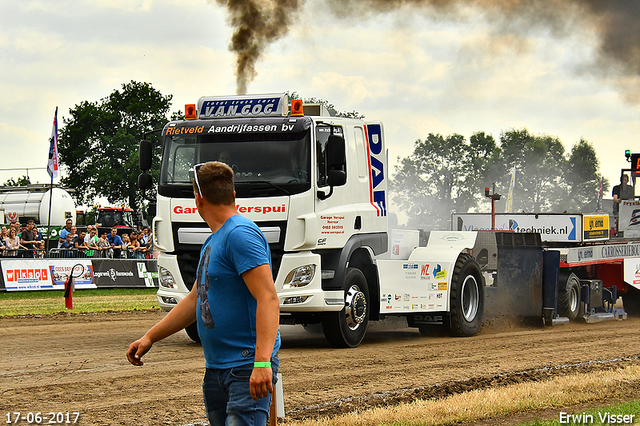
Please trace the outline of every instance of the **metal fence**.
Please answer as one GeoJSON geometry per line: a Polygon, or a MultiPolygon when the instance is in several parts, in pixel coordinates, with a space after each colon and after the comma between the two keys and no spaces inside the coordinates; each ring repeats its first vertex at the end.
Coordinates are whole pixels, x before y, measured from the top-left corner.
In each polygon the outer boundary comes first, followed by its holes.
{"type": "Polygon", "coordinates": [[[139,250],[135,251],[131,249],[120,249],[118,257],[118,251],[110,248],[101,250],[53,248],[47,251],[43,249],[10,249],[0,250],[0,257],[5,258],[89,258],[126,259],[153,259],[153,254],[150,250],[145,252],[139,250]]]}

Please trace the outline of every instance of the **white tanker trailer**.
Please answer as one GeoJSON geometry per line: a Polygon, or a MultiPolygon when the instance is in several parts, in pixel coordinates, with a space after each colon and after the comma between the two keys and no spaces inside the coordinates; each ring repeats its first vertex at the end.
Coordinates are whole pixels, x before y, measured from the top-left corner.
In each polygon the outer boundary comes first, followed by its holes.
{"type": "Polygon", "coordinates": [[[66,190],[55,187],[52,188],[48,185],[31,185],[19,187],[0,187],[0,211],[4,211],[5,223],[16,221],[24,223],[32,218],[40,228],[49,224],[53,227],[60,227],[64,226],[67,219],[72,218],[75,224],[76,205],[70,194],[66,190]],[[49,222],[49,212],[51,219],[49,222]]]}

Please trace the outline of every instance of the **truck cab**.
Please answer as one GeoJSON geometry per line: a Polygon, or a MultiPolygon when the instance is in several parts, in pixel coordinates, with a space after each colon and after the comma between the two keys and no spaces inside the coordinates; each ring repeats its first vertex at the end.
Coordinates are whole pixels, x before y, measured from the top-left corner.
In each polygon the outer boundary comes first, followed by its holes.
{"type": "MultiPolygon", "coordinates": [[[[211,232],[197,212],[189,170],[196,164],[211,161],[225,162],[234,170],[237,211],[259,225],[271,248],[273,276],[280,303],[281,323],[294,324],[321,323],[326,337],[336,347],[356,347],[365,335],[369,320],[379,320],[383,295],[386,309],[392,309],[388,294],[382,294],[376,258],[391,258],[387,218],[387,159],[381,123],[330,116],[319,107],[306,107],[296,99],[290,103],[286,94],[268,94],[221,97],[202,97],[196,105],[186,106],[187,119],[168,123],[162,131],[162,159],[158,185],[157,210],[153,223],[154,242],[160,253],[158,260],[159,282],[158,300],[162,309],[169,310],[187,295],[194,284],[201,246],[211,232]]],[[[149,170],[150,143],[142,141],[141,146],[141,170],[149,170]]],[[[386,266],[391,275],[404,273],[401,261],[386,266]]],[[[192,338],[198,339],[194,325],[186,329],[192,338]]],[[[142,175],[140,181],[148,187],[150,179],[142,175]]],[[[459,252],[454,250],[451,270],[459,252]]]]}

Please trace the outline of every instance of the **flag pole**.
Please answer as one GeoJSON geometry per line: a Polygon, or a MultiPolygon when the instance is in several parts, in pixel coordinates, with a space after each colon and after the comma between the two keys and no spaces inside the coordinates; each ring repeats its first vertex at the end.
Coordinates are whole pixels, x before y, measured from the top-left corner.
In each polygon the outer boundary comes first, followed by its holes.
{"type": "Polygon", "coordinates": [[[58,154],[57,150],[58,128],[57,117],[58,111],[58,107],[56,106],[53,123],[51,139],[50,140],[50,148],[47,168],[51,178],[50,183],[50,194],[47,229],[47,235],[45,243],[45,250],[47,249],[46,245],[48,241],[51,247],[50,236],[52,201],[53,184],[54,176],[58,176],[58,154]]]}
{"type": "Polygon", "coordinates": [[[49,207],[48,215],[47,232],[47,236],[45,242],[45,251],[46,251],[51,248],[50,238],[51,236],[50,232],[51,220],[52,199],[53,183],[53,175],[51,176],[50,187],[50,191],[49,189],[50,194],[49,207]],[[49,247],[46,246],[48,245],[49,247]]]}

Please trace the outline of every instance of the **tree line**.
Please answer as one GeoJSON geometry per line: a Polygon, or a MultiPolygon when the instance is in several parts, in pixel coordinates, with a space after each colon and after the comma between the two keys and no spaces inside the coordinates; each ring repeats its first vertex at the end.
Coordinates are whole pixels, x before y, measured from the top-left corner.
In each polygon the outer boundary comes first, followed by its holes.
{"type": "MultiPolygon", "coordinates": [[[[567,154],[562,144],[556,137],[532,134],[526,129],[512,129],[501,133],[499,143],[490,135],[478,131],[468,139],[458,133],[447,136],[431,133],[423,140],[416,140],[412,155],[399,159],[390,183],[391,201],[410,218],[408,225],[441,225],[447,222],[452,211],[465,212],[484,207],[484,187],[496,184],[496,190],[506,197],[512,168],[516,168],[514,211],[551,212],[594,210],[598,186],[600,182],[599,163],[592,145],[582,138],[567,154]]],[[[159,133],[154,131],[162,128],[167,121],[181,117],[180,110],[169,117],[172,95],[163,95],[149,83],[131,81],[99,101],[84,101],[71,108],[60,129],[59,138],[60,163],[66,168],[60,183],[66,187],[75,189],[74,195],[80,204],[92,204],[95,197],[106,197],[110,203],[139,207],[145,199],[137,187],[139,140],[144,137],[157,142],[159,133]]],[[[365,118],[358,111],[340,112],[326,100],[311,98],[305,100],[323,104],[337,117],[365,118]]],[[[151,174],[158,176],[161,149],[157,143],[151,174]]]]}
{"type": "MultiPolygon", "coordinates": [[[[499,206],[503,212],[508,194],[513,168],[515,172],[512,212],[594,212],[596,208],[598,188],[602,177],[599,173],[599,161],[592,145],[583,138],[574,144],[568,153],[558,138],[547,135],[535,135],[525,128],[502,131],[498,143],[493,137],[482,132],[475,133],[467,140],[464,136],[457,134],[446,136],[431,133],[423,140],[416,140],[412,154],[398,160],[391,182],[391,200],[399,211],[404,212],[408,217],[408,226],[424,225],[445,228],[452,212],[486,211],[489,201],[485,196],[485,188],[495,186],[495,191],[503,196],[499,206]]],[[[608,182],[604,179],[603,191],[608,190],[608,182]]]]}

